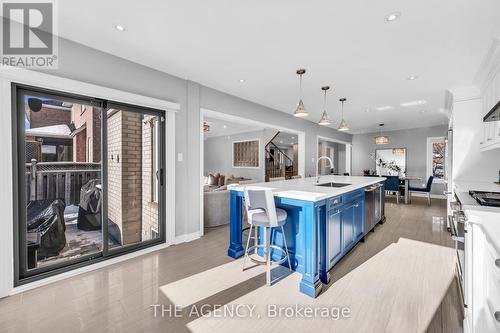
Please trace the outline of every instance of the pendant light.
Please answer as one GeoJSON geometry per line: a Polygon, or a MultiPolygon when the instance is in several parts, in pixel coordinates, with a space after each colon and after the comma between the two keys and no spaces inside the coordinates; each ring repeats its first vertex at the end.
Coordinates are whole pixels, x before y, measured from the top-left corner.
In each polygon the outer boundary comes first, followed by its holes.
{"type": "Polygon", "coordinates": [[[324,92],[324,110],[321,118],[319,122],[317,123],[320,125],[324,125],[324,126],[332,124],[331,123],[328,116],[328,115],[326,111],[326,95],[327,91],[331,88],[328,86],[324,86],[321,88],[324,92]]]}
{"type": "Polygon", "coordinates": [[[385,124],[379,124],[379,129],[380,127],[379,134],[379,135],[374,137],[374,144],[378,145],[382,145],[390,143],[389,142],[389,137],[385,135],[382,135],[382,129],[384,125],[385,124]]]}
{"type": "Polygon", "coordinates": [[[342,104],[342,108],[341,106],[342,112],[342,119],[340,124],[338,128],[338,131],[347,131],[350,129],[345,121],[343,116],[344,112],[344,103],[346,100],[346,98],[340,98],[339,100],[342,104]]]}
{"type": "Polygon", "coordinates": [[[203,125],[203,131],[204,133],[208,133],[210,130],[210,125],[206,122],[204,122],[203,125]]]}
{"type": "Polygon", "coordinates": [[[308,113],[305,108],[302,99],[302,77],[306,72],[306,70],[304,69],[298,69],[296,72],[297,76],[298,74],[300,78],[300,97],[299,102],[295,111],[294,114],[295,117],[304,117],[308,116],[308,113]]]}

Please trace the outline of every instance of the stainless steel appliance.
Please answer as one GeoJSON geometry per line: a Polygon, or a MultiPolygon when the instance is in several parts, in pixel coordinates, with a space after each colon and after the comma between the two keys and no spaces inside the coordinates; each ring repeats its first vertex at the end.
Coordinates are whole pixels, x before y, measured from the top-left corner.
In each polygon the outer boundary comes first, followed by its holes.
{"type": "Polygon", "coordinates": [[[474,191],[469,191],[469,194],[476,200],[479,205],[484,206],[496,207],[500,207],[500,192],[496,192],[474,191]]]}
{"type": "Polygon", "coordinates": [[[452,214],[450,223],[452,238],[455,242],[455,247],[457,255],[457,272],[460,284],[460,288],[462,297],[465,305],[466,301],[464,296],[465,284],[465,235],[466,231],[465,224],[466,219],[460,202],[455,195],[456,201],[451,203],[452,214]]]}
{"type": "Polygon", "coordinates": [[[365,235],[370,231],[374,230],[375,225],[385,219],[384,214],[384,198],[383,183],[378,183],[373,185],[372,185],[365,188],[365,229],[364,233],[365,235]]]}

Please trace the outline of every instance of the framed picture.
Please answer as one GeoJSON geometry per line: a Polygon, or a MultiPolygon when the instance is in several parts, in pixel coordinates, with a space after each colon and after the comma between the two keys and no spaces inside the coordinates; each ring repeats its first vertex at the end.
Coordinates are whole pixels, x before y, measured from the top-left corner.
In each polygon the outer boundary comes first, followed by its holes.
{"type": "Polygon", "coordinates": [[[375,163],[376,171],[377,175],[397,175],[402,176],[406,174],[407,152],[407,148],[388,148],[384,149],[375,149],[375,163]]]}

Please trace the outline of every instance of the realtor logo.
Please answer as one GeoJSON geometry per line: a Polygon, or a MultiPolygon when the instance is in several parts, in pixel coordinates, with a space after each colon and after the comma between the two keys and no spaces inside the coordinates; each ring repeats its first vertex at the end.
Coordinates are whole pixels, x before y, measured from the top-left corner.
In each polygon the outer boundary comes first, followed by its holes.
{"type": "Polygon", "coordinates": [[[11,1],[2,1],[2,53],[1,65],[32,68],[57,68],[57,31],[55,31],[55,5],[54,1],[32,2],[11,1]]]}

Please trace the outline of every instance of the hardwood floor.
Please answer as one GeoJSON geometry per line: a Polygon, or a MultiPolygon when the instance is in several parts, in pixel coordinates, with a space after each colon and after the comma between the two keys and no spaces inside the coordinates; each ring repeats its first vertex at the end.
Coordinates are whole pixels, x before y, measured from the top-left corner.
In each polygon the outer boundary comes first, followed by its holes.
{"type": "Polygon", "coordinates": [[[330,332],[338,324],[337,332],[352,332],[353,323],[360,323],[357,332],[396,331],[414,332],[461,332],[462,315],[456,285],[449,281],[452,264],[449,259],[454,245],[445,226],[445,201],[433,200],[433,206],[428,207],[424,198],[415,198],[412,205],[397,205],[389,198],[386,207],[386,223],[376,227],[375,232],[368,235],[365,243],[360,243],[332,269],[330,283],[316,300],[298,293],[299,274],[290,274],[286,269],[278,268],[273,270],[273,276],[282,279],[269,288],[265,286],[264,266],[241,271],[241,260],[234,261],[226,255],[229,228],[225,226],[207,230],[205,236],[198,240],[173,246],[163,250],[6,298],[0,300],[0,332],[179,332],[242,331],[252,332],[313,330],[317,332],[330,332]],[[236,305],[273,304],[298,304],[314,306],[353,306],[353,317],[336,321],[329,320],[255,320],[241,319],[231,320],[214,318],[213,305],[236,305]],[[352,320],[364,312],[371,313],[374,319],[352,320]],[[388,326],[376,326],[374,322],[384,315],[388,326]],[[398,296],[386,300],[384,292],[390,289],[398,296]],[[364,283],[371,273],[374,286],[364,283]],[[404,312],[407,306],[415,308],[413,313],[404,312]],[[407,283],[402,287],[397,285],[398,281],[407,283]],[[177,314],[171,305],[179,306],[177,314]],[[199,313],[191,313],[195,307],[199,313]],[[202,318],[201,314],[213,314],[202,318]],[[358,309],[354,304],[362,304],[358,309]]]}

